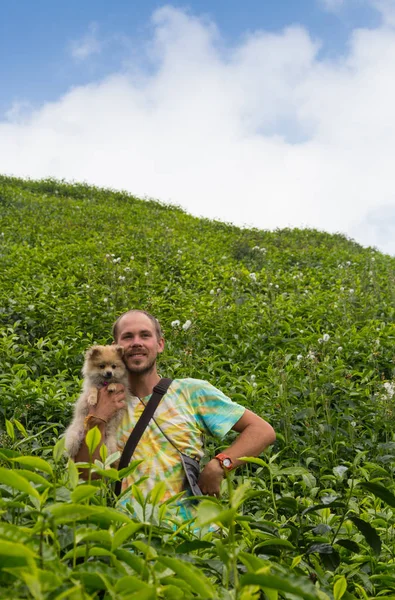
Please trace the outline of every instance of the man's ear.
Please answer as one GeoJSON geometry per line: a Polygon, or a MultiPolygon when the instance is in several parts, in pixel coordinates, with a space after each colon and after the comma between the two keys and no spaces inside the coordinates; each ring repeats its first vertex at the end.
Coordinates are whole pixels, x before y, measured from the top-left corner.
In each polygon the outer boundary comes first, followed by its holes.
{"type": "Polygon", "coordinates": [[[158,353],[162,353],[164,349],[165,344],[165,340],[162,336],[158,341],[158,353]]]}
{"type": "Polygon", "coordinates": [[[95,345],[91,347],[86,351],[85,356],[86,359],[92,359],[100,355],[101,351],[101,346],[95,345]]]}

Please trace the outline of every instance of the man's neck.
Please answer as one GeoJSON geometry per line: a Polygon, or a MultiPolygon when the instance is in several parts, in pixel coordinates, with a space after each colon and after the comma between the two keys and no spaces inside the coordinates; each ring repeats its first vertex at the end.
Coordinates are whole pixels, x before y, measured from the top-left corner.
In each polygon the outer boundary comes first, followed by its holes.
{"type": "Polygon", "coordinates": [[[142,398],[151,394],[156,384],[160,381],[160,377],[155,369],[154,371],[148,373],[138,374],[133,373],[129,373],[129,385],[131,393],[135,396],[142,398]]]}

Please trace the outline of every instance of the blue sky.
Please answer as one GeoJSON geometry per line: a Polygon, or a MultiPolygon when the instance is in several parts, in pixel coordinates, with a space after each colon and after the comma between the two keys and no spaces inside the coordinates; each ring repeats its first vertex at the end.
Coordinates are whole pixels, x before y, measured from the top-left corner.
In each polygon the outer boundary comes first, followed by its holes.
{"type": "Polygon", "coordinates": [[[393,183],[395,79],[395,0],[202,0],[188,4],[175,0],[171,3],[93,0],[58,2],[46,0],[0,0],[0,172],[30,178],[52,177],[110,187],[180,205],[192,214],[260,228],[309,227],[347,234],[361,243],[395,254],[395,196],[393,183]]]}
{"type": "MultiPolygon", "coordinates": [[[[116,70],[123,70],[125,49],[122,38],[128,38],[127,51],[138,60],[142,60],[138,52],[148,35],[151,28],[150,19],[153,11],[166,3],[149,0],[119,0],[112,2],[105,0],[69,0],[65,2],[55,2],[51,0],[0,0],[0,81],[0,114],[8,110],[14,101],[29,102],[35,105],[48,100],[54,100],[73,86],[83,84],[102,77],[116,70]],[[95,27],[99,38],[107,41],[106,51],[86,62],[73,60],[70,50],[72,43],[83,38],[91,27],[95,27]]],[[[379,14],[370,5],[356,1],[336,12],[325,10],[319,0],[237,0],[200,0],[192,3],[173,1],[170,5],[185,9],[194,14],[206,15],[217,24],[225,44],[231,44],[248,33],[260,29],[271,31],[280,30],[291,24],[302,24],[315,36],[322,41],[322,53],[333,57],[345,51],[349,34],[356,27],[377,25],[379,14]]]]}

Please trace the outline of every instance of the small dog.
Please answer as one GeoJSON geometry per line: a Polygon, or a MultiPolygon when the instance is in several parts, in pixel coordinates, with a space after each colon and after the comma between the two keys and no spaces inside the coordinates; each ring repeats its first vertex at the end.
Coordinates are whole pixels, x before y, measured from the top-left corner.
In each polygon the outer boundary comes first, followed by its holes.
{"type": "MultiPolygon", "coordinates": [[[[83,390],[75,405],[73,419],[65,434],[65,446],[69,456],[74,457],[78,451],[85,434],[85,419],[89,412],[89,407],[97,404],[99,388],[108,386],[109,391],[115,389],[114,383],[120,383],[124,385],[127,395],[128,387],[127,371],[123,359],[123,347],[115,345],[102,346],[96,345],[87,350],[82,371],[84,377],[83,390]]],[[[126,411],[125,407],[117,412],[106,425],[106,434],[104,442],[110,454],[117,452],[116,432],[126,411]]]]}

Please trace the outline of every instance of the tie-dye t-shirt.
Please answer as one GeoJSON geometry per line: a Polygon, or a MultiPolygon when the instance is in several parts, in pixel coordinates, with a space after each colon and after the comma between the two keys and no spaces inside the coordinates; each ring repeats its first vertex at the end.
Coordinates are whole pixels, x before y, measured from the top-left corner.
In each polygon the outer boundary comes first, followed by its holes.
{"type": "MultiPolygon", "coordinates": [[[[139,484],[139,488],[144,497],[160,481],[165,481],[166,489],[162,502],[183,490],[184,474],[179,454],[162,433],[158,425],[181,452],[191,457],[199,459],[203,456],[203,433],[221,440],[243,415],[245,410],[243,406],[233,402],[226,395],[206,381],[189,378],[173,380],[166,394],[162,399],[146,429],[133,455],[132,460],[143,460],[131,477],[125,478],[122,485],[122,491],[126,490],[133,483],[143,477],[149,477],[143,483],[139,484]]],[[[139,398],[132,396],[128,402],[128,409],[118,431],[118,445],[121,452],[150,397],[139,398]]],[[[132,501],[131,493],[123,496],[120,502],[124,505],[132,501]]],[[[190,516],[189,510],[183,511],[185,517],[190,516]]]]}

